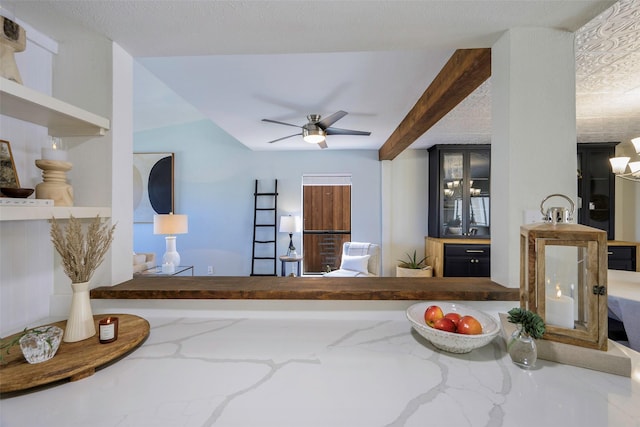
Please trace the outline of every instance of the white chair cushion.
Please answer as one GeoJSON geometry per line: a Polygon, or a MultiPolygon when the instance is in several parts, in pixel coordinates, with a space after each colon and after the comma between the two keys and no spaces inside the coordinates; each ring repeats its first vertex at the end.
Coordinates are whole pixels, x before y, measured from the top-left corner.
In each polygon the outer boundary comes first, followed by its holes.
{"type": "Polygon", "coordinates": [[[343,269],[339,269],[333,271],[329,273],[323,273],[323,277],[364,277],[371,276],[368,274],[364,274],[358,271],[348,270],[343,269]]]}
{"type": "Polygon", "coordinates": [[[366,274],[368,273],[368,262],[371,255],[353,256],[343,254],[340,269],[343,270],[348,270],[360,272],[366,274]]]}
{"type": "Polygon", "coordinates": [[[147,258],[146,254],[134,254],[133,259],[133,265],[137,265],[146,263],[147,259],[147,258]]]}

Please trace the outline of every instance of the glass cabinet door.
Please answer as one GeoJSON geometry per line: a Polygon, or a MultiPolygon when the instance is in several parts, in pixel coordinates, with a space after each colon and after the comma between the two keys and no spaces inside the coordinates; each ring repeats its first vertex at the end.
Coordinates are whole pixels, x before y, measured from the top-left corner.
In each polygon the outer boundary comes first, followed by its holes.
{"type": "Polygon", "coordinates": [[[457,238],[490,238],[490,147],[486,145],[437,145],[429,149],[429,169],[430,182],[429,205],[429,236],[434,237],[457,238]]]}
{"type": "Polygon", "coordinates": [[[442,193],[441,232],[444,235],[462,235],[463,203],[464,159],[462,153],[443,153],[442,158],[442,176],[441,189],[442,193]]]}
{"type": "Polygon", "coordinates": [[[468,225],[465,229],[467,236],[481,236],[488,237],[490,225],[490,153],[483,151],[476,152],[472,151],[469,154],[469,163],[468,192],[469,196],[468,211],[468,225]]]}

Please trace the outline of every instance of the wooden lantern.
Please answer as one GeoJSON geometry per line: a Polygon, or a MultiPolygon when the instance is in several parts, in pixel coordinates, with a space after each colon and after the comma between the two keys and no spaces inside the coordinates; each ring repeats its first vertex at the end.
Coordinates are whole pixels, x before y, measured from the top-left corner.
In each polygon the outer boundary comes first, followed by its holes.
{"type": "Polygon", "coordinates": [[[547,328],[543,338],[563,343],[607,351],[607,237],[605,231],[582,225],[566,223],[540,223],[521,226],[520,237],[521,264],[520,301],[521,307],[536,313],[544,319],[547,328]]]}

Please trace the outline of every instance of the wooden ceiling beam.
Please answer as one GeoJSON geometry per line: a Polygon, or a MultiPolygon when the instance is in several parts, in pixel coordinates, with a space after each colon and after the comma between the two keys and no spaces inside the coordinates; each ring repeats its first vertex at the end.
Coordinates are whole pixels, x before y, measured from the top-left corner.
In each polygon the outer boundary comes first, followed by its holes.
{"type": "Polygon", "coordinates": [[[392,160],[434,125],[491,76],[491,48],[479,48],[477,49],[460,49],[455,52],[404,119],[379,150],[379,160],[392,160]]]}

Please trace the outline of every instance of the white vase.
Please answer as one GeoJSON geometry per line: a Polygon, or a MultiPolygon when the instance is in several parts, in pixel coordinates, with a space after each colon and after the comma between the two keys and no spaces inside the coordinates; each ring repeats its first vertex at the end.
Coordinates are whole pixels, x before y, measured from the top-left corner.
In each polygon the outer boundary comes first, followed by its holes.
{"type": "Polygon", "coordinates": [[[66,324],[63,342],[75,342],[87,339],[95,335],[96,331],[89,296],[89,282],[84,282],[80,283],[72,283],[71,286],[73,292],[69,317],[66,324]]]}

